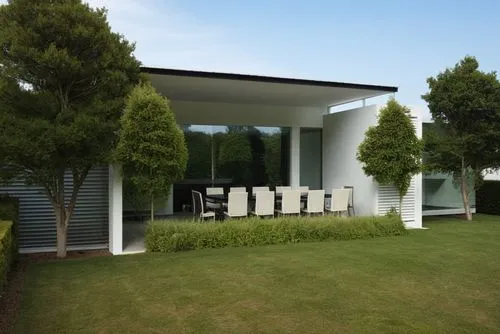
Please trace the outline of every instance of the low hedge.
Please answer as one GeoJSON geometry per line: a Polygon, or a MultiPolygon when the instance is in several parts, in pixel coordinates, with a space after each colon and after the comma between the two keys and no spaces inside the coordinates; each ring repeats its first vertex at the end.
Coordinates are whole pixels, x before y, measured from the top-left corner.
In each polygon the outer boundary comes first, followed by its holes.
{"type": "Polygon", "coordinates": [[[221,223],[196,223],[184,221],[175,221],[169,220],[152,222],[146,227],[145,242],[147,251],[154,252],[173,252],[207,248],[214,248],[268,245],[330,240],[340,240],[361,239],[385,236],[394,236],[405,235],[407,231],[399,216],[389,215],[391,216],[365,217],[335,217],[331,216],[311,217],[283,217],[271,219],[252,218],[237,220],[232,220],[221,223]]]}
{"type": "Polygon", "coordinates": [[[500,215],[500,181],[484,181],[480,188],[476,192],[476,213],[482,213],[496,215],[500,215]]]}
{"type": "Polygon", "coordinates": [[[13,230],[13,226],[12,222],[0,221],[0,295],[7,280],[7,276],[11,268],[16,256],[17,251],[16,244],[14,240],[13,230]]]}

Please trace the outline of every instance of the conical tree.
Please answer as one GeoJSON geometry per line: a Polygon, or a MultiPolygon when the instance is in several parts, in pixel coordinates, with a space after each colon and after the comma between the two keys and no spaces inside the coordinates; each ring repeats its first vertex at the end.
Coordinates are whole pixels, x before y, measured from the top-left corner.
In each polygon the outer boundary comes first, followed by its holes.
{"type": "Polygon", "coordinates": [[[165,197],[169,195],[170,186],[175,182],[183,178],[187,163],[188,153],[183,133],[177,124],[173,113],[170,108],[168,100],[157,93],[150,83],[143,83],[134,88],[127,100],[125,111],[121,119],[121,127],[116,154],[118,162],[122,164],[124,176],[137,191],[151,199],[151,220],[154,220],[154,197],[165,197]]]}
{"type": "Polygon", "coordinates": [[[377,125],[371,127],[366,131],[364,141],[359,145],[357,156],[358,160],[363,163],[363,169],[366,175],[373,176],[378,183],[386,185],[393,185],[397,188],[399,196],[399,213],[401,216],[402,201],[408,190],[410,185],[412,176],[421,172],[421,160],[423,152],[423,142],[417,137],[415,128],[410,118],[408,108],[399,104],[395,99],[390,99],[385,107],[381,109],[377,125]]]}

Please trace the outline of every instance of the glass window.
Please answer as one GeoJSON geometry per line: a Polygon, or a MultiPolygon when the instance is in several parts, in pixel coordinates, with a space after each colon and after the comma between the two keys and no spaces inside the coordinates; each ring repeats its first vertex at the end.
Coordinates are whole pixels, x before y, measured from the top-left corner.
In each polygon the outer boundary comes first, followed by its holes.
{"type": "Polygon", "coordinates": [[[174,185],[174,211],[181,211],[184,204],[191,204],[191,189],[197,190],[204,193],[206,187],[214,186],[223,187],[228,191],[230,186],[246,186],[249,190],[253,186],[268,185],[272,188],[277,185],[289,185],[289,149],[290,143],[289,128],[244,126],[240,125],[220,126],[192,125],[182,125],[184,131],[189,154],[188,164],[184,180],[174,185]]]}

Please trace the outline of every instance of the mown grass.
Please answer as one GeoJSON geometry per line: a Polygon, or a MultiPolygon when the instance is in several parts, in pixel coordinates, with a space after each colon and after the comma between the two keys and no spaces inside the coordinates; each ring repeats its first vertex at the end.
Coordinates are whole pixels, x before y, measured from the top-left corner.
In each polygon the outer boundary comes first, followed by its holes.
{"type": "Polygon", "coordinates": [[[154,253],[32,264],[28,270],[21,308],[15,329],[17,333],[289,333],[331,333],[335,332],[378,333],[500,333],[500,217],[478,215],[472,223],[452,218],[426,219],[427,230],[413,230],[405,237],[384,237],[366,240],[332,241],[252,247],[209,249],[171,254],[154,253]]]}

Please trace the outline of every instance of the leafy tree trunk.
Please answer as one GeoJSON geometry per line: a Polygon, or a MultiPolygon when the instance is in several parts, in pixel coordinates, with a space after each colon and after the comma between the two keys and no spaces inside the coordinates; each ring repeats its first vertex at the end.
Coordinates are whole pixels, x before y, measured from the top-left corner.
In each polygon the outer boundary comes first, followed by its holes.
{"type": "Polygon", "coordinates": [[[64,171],[63,169],[58,172],[58,176],[53,181],[52,186],[46,186],[47,195],[51,201],[54,211],[56,219],[56,232],[57,240],[56,244],[57,248],[57,257],[62,258],[66,257],[67,251],[67,234],[69,223],[76,205],[77,196],[82,184],[88,173],[89,168],[85,168],[80,174],[76,169],[72,171],[73,175],[73,188],[67,206],[65,202],[65,188],[64,171]]]}
{"type": "Polygon", "coordinates": [[[470,207],[469,194],[468,183],[467,172],[466,167],[464,162],[464,158],[462,158],[462,163],[460,181],[460,186],[461,194],[465,211],[466,218],[468,221],[472,221],[472,215],[470,207]]]}
{"type": "Polygon", "coordinates": [[[56,220],[57,242],[57,257],[62,258],[66,257],[67,249],[67,229],[69,218],[66,214],[66,210],[64,205],[59,205],[55,210],[56,220]]]}
{"type": "Polygon", "coordinates": [[[402,217],[402,207],[403,197],[401,194],[399,197],[399,216],[402,217]]]}
{"type": "Polygon", "coordinates": [[[151,195],[151,214],[150,212],[151,218],[151,222],[153,222],[154,218],[154,197],[155,196],[151,195]]]}

